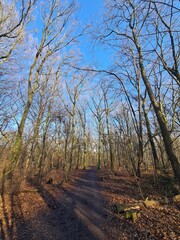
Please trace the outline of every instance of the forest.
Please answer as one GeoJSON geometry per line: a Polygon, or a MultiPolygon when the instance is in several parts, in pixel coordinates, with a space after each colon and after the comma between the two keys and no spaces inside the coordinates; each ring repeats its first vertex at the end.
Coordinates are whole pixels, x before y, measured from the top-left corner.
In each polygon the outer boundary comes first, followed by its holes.
{"type": "Polygon", "coordinates": [[[68,0],[64,1],[54,0],[0,0],[0,196],[0,239],[124,239],[179,239],[180,233],[180,82],[180,7],[179,0],[104,0],[96,18],[86,22],[80,15],[81,6],[85,1],[68,0]],[[62,218],[67,224],[58,228],[58,220],[63,225],[62,218]],[[169,216],[169,226],[162,225],[169,216]],[[154,229],[149,231],[144,219],[154,229]],[[54,221],[53,228],[47,224],[54,221]],[[37,226],[31,222],[37,220],[37,226]],[[70,234],[73,228],[74,237],[70,234]],[[153,212],[157,215],[156,221],[153,212]]]}

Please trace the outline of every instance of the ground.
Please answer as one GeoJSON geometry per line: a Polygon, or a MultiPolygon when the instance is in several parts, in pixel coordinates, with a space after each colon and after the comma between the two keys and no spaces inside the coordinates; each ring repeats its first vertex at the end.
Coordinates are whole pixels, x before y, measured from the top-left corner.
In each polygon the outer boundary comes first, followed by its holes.
{"type": "Polygon", "coordinates": [[[180,213],[179,206],[173,202],[171,197],[166,197],[158,191],[152,183],[152,179],[145,177],[141,179],[136,179],[133,177],[129,177],[127,173],[120,171],[115,174],[106,169],[98,171],[95,167],[91,167],[86,170],[75,170],[72,172],[71,179],[68,183],[61,184],[63,174],[60,170],[46,176],[41,185],[37,189],[37,184],[31,180],[22,187],[20,192],[15,194],[6,194],[1,198],[0,205],[0,239],[7,239],[26,240],[30,239],[37,240],[47,240],[51,239],[56,240],[100,240],[147,239],[171,239],[173,240],[180,239],[180,213]],[[160,207],[156,208],[145,208],[141,210],[141,216],[134,224],[131,219],[126,219],[124,214],[117,214],[113,212],[112,204],[123,203],[127,204],[140,202],[147,197],[160,201],[160,207]],[[52,184],[47,184],[47,181],[51,176],[53,180],[52,184]]]}

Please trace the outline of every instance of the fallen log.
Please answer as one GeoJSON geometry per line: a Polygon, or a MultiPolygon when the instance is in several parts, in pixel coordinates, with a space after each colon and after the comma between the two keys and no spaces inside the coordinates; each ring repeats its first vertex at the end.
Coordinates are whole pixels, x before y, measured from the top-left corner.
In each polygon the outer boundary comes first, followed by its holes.
{"type": "Polygon", "coordinates": [[[134,222],[136,222],[136,221],[140,216],[140,210],[142,207],[142,205],[140,204],[114,204],[113,207],[113,211],[117,214],[121,213],[125,213],[125,217],[128,219],[130,219],[134,222]]]}
{"type": "Polygon", "coordinates": [[[140,203],[136,204],[114,204],[112,208],[113,208],[113,211],[117,214],[122,213],[129,210],[139,210],[143,207],[142,204],[143,203],[140,203]]]}
{"type": "Polygon", "coordinates": [[[128,219],[130,219],[134,222],[136,222],[137,219],[140,218],[141,215],[140,210],[141,210],[145,208],[158,208],[160,207],[160,203],[158,201],[152,200],[148,200],[148,198],[146,198],[145,201],[139,202],[140,203],[130,204],[123,204],[119,203],[115,204],[112,206],[113,212],[117,213],[115,214],[125,213],[125,217],[128,219]]]}
{"type": "Polygon", "coordinates": [[[130,219],[135,223],[138,218],[140,218],[141,214],[139,210],[133,209],[129,210],[127,210],[125,211],[125,215],[126,219],[130,219]]]}
{"type": "Polygon", "coordinates": [[[143,201],[144,205],[148,208],[150,207],[151,208],[159,208],[160,207],[160,203],[158,201],[154,200],[148,200],[148,199],[147,197],[145,201],[143,201]]]}

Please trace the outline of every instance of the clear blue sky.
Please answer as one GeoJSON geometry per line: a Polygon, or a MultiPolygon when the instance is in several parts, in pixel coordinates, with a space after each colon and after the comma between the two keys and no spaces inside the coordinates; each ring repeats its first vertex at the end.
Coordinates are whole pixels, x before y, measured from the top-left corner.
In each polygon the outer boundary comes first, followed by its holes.
{"type": "Polygon", "coordinates": [[[103,7],[103,2],[105,1],[101,0],[79,0],[80,12],[80,16],[82,21],[85,23],[92,20],[99,15],[101,10],[103,7]]]}

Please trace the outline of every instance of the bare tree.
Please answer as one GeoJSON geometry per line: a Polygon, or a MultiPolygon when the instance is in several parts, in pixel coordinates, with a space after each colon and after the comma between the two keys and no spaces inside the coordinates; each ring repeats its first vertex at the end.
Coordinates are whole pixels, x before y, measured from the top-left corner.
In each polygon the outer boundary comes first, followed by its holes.
{"type": "Polygon", "coordinates": [[[98,150],[97,152],[98,156],[98,166],[97,166],[99,170],[101,169],[102,165],[101,157],[102,147],[103,128],[103,121],[104,115],[103,100],[103,94],[99,92],[98,95],[96,91],[96,94],[91,97],[92,104],[89,103],[89,107],[95,119],[97,127],[98,133],[98,142],[97,146],[98,150]]]}
{"type": "Polygon", "coordinates": [[[73,78],[73,79],[68,82],[69,81],[65,80],[65,88],[66,92],[65,92],[68,97],[68,99],[63,99],[63,96],[59,96],[62,101],[67,112],[69,116],[69,128],[70,138],[69,157],[68,162],[66,162],[65,166],[65,170],[69,176],[69,174],[72,168],[74,155],[74,151],[76,146],[75,141],[76,143],[76,131],[77,121],[78,111],[78,107],[77,107],[80,96],[83,92],[85,89],[84,90],[84,86],[86,79],[86,75],[81,74],[77,72],[78,73],[74,73],[73,78]]]}
{"type": "Polygon", "coordinates": [[[142,99],[142,107],[144,115],[145,120],[145,124],[147,129],[148,136],[151,147],[154,163],[154,166],[155,176],[157,176],[157,171],[159,168],[159,161],[157,152],[156,148],[153,134],[151,130],[151,125],[149,119],[148,114],[146,110],[145,104],[146,98],[146,92],[145,95],[142,99]]]}
{"type": "Polygon", "coordinates": [[[83,169],[86,169],[87,167],[87,128],[86,130],[87,126],[87,114],[86,110],[87,112],[86,106],[82,106],[81,109],[78,109],[80,120],[81,125],[83,133],[83,155],[82,157],[83,161],[82,166],[83,164],[83,169]]]}
{"type": "Polygon", "coordinates": [[[58,53],[67,46],[74,40],[77,35],[75,36],[72,35],[72,30],[73,26],[70,26],[70,22],[73,15],[76,9],[75,3],[73,2],[67,5],[66,4],[62,4],[55,0],[56,1],[49,1],[48,6],[44,6],[44,14],[42,17],[43,21],[43,27],[40,41],[31,66],[29,72],[27,82],[28,87],[26,100],[23,113],[18,127],[18,131],[16,137],[12,151],[11,159],[7,170],[7,174],[11,173],[12,170],[17,163],[19,159],[21,151],[22,142],[22,138],[24,130],[26,120],[35,94],[38,88],[41,74],[46,66],[50,63],[51,59],[55,57],[57,53],[58,53]]]}
{"type": "Polygon", "coordinates": [[[24,36],[25,27],[29,20],[29,14],[32,8],[35,4],[36,0],[23,1],[25,0],[18,1],[16,0],[6,2],[1,0],[0,3],[0,64],[4,63],[10,56],[15,48],[17,44],[19,44],[22,39],[24,36]]]}
{"type": "Polygon", "coordinates": [[[180,22],[178,21],[180,8],[179,9],[178,1],[170,0],[172,1],[157,2],[159,1],[151,1],[152,8],[154,9],[156,14],[155,21],[153,21],[154,26],[156,33],[156,46],[154,49],[164,68],[176,82],[179,86],[180,88],[180,72],[179,68],[180,52],[180,48],[178,43],[179,41],[179,34],[180,22]],[[169,43],[167,47],[167,42],[169,43]]]}
{"type": "MultiPolygon", "coordinates": [[[[155,12],[159,16],[162,23],[169,31],[163,31],[163,34],[170,36],[170,44],[169,49],[172,49],[173,60],[175,65],[174,68],[176,73],[174,76],[178,82],[177,61],[179,55],[178,38],[171,38],[172,31],[172,27],[165,26],[165,21],[171,23],[174,19],[176,13],[165,16],[160,15],[155,3],[150,1],[147,2],[143,1],[118,1],[114,0],[114,2],[108,1],[107,6],[108,15],[104,21],[104,32],[99,34],[99,39],[103,42],[111,45],[120,52],[120,48],[127,62],[129,56],[126,53],[127,46],[133,45],[134,47],[135,53],[143,82],[148,94],[150,100],[156,114],[157,119],[161,131],[167,155],[172,167],[176,179],[180,182],[180,164],[173,148],[173,142],[163,110],[156,99],[150,80],[154,81],[153,76],[150,76],[153,67],[157,62],[157,57],[161,54],[157,55],[157,48],[152,47],[150,36],[156,36],[156,31],[153,31],[158,28],[158,34],[161,31],[158,25],[153,29],[149,27],[149,23],[156,19],[158,23],[159,21],[155,12]],[[176,54],[173,53],[175,49],[172,45],[176,40],[176,54]],[[146,36],[146,30],[148,33],[146,36]]],[[[167,69],[172,77],[172,71],[168,70],[164,56],[160,56],[162,61],[164,58],[165,65],[162,66],[167,69]]],[[[162,49],[162,45],[157,47],[162,49]]],[[[170,12],[175,11],[171,8],[170,12]]],[[[175,32],[176,36],[178,33],[176,30],[175,32]]]]}
{"type": "Polygon", "coordinates": [[[104,104],[104,108],[107,133],[108,143],[109,147],[110,159],[110,166],[112,171],[116,170],[115,169],[115,159],[113,143],[113,138],[110,127],[110,113],[114,110],[116,106],[115,102],[116,98],[116,96],[114,93],[110,93],[114,95],[111,96],[107,93],[113,92],[112,89],[112,83],[107,83],[104,81],[102,81],[101,87],[103,95],[104,104]]]}

